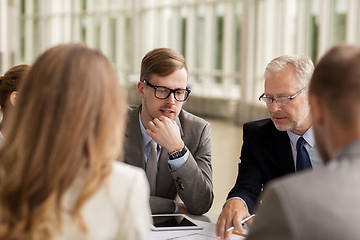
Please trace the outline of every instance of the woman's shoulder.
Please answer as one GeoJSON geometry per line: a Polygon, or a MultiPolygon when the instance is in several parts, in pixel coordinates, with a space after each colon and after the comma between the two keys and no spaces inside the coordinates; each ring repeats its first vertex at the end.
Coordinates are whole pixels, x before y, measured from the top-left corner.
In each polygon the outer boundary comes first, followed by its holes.
{"type": "Polygon", "coordinates": [[[130,165],[122,162],[114,162],[112,165],[112,172],[110,176],[110,183],[111,187],[116,187],[121,186],[121,188],[126,188],[127,186],[132,187],[144,187],[145,189],[147,182],[146,177],[143,169],[136,167],[130,165]]]}
{"type": "Polygon", "coordinates": [[[130,178],[135,176],[143,175],[144,173],[143,169],[138,168],[128,164],[122,162],[114,161],[112,165],[113,170],[112,175],[115,175],[115,177],[117,176],[130,177],[130,178]]]}

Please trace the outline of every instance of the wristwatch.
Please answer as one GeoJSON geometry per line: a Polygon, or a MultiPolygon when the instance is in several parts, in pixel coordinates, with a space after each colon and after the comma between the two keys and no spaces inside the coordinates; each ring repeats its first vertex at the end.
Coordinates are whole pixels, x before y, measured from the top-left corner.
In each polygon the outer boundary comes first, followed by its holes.
{"type": "Polygon", "coordinates": [[[181,157],[184,156],[187,151],[187,148],[184,146],[181,150],[173,151],[175,152],[168,153],[170,161],[171,160],[173,160],[181,157]]]}

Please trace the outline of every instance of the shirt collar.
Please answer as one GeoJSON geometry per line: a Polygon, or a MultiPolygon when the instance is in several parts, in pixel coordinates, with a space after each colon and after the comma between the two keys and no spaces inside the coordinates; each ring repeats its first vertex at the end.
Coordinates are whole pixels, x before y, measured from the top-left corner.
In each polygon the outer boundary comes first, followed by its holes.
{"type": "Polygon", "coordinates": [[[148,144],[152,139],[147,133],[146,135],[146,130],[141,120],[141,116],[140,118],[141,115],[139,110],[139,121],[141,133],[142,134],[143,146],[147,146],[148,144]]]}
{"type": "MultiPolygon", "coordinates": [[[[313,148],[315,146],[315,142],[313,130],[313,129],[311,125],[310,128],[305,132],[303,136],[302,136],[309,145],[313,148]]],[[[292,145],[295,146],[296,146],[297,141],[300,136],[301,138],[301,136],[294,133],[289,130],[287,130],[287,133],[290,139],[292,145]]]]}

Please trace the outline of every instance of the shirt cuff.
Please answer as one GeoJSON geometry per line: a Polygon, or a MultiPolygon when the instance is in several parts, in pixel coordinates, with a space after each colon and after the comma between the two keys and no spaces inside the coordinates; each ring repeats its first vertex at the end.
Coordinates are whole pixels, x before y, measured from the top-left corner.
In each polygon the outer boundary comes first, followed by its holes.
{"type": "Polygon", "coordinates": [[[188,158],[190,153],[189,154],[189,150],[187,150],[185,154],[184,155],[184,156],[178,158],[173,160],[168,160],[168,163],[172,171],[175,171],[182,167],[185,163],[188,158]]]}
{"type": "Polygon", "coordinates": [[[228,199],[227,199],[224,205],[223,204],[223,209],[225,207],[226,203],[230,200],[234,199],[238,199],[242,201],[244,204],[248,212],[249,212],[249,211],[248,207],[246,203],[242,198],[238,197],[232,197],[228,199]]]}

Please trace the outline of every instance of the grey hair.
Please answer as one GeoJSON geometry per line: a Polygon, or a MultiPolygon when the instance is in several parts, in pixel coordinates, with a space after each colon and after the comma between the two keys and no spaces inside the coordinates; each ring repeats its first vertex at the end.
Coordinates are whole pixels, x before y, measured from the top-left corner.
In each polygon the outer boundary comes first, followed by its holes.
{"type": "Polygon", "coordinates": [[[283,55],[272,60],[267,66],[264,73],[265,80],[272,73],[277,72],[283,69],[284,67],[289,65],[293,67],[298,81],[302,88],[303,87],[308,86],[314,70],[314,65],[312,61],[309,57],[305,56],[285,55],[283,55]]]}

